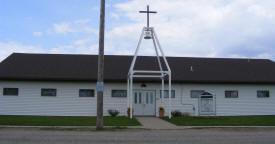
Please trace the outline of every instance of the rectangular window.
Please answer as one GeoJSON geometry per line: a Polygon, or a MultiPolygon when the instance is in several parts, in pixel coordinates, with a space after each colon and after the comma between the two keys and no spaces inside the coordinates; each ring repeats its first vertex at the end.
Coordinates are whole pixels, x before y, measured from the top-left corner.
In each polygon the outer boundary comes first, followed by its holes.
{"type": "Polygon", "coordinates": [[[228,91],[225,91],[225,98],[238,98],[238,91],[234,90],[230,91],[232,90],[228,91]]]}
{"type": "Polygon", "coordinates": [[[3,95],[6,96],[18,96],[18,88],[3,88],[3,95]]]}
{"type": "Polygon", "coordinates": [[[270,97],[269,91],[267,90],[258,90],[257,93],[257,97],[260,98],[266,98],[270,97]]]}
{"type": "Polygon", "coordinates": [[[112,97],[127,97],[127,90],[112,90],[112,97]]]}
{"type": "Polygon", "coordinates": [[[140,91],[139,96],[139,104],[143,103],[142,102],[142,93],[140,91]]]}
{"type": "MultiPolygon", "coordinates": [[[[169,98],[169,90],[164,90],[164,98],[169,98]]],[[[175,98],[175,90],[171,90],[171,98],[175,98]]],[[[162,98],[162,92],[160,89],[160,98],[162,98]]]]}
{"type": "Polygon", "coordinates": [[[95,94],[93,89],[79,89],[79,97],[94,97],[95,94]]]}
{"type": "Polygon", "coordinates": [[[190,92],[191,98],[199,98],[202,93],[204,93],[204,90],[191,90],[190,92]]]}
{"type": "Polygon", "coordinates": [[[42,88],[41,91],[41,96],[56,96],[57,90],[55,89],[42,88]]]}
{"type": "Polygon", "coordinates": [[[146,104],[149,104],[149,96],[147,92],[146,95],[146,104]]]}
{"type": "Polygon", "coordinates": [[[135,100],[134,101],[136,105],[137,103],[137,92],[135,92],[135,100]]]}
{"type": "Polygon", "coordinates": [[[153,104],[153,93],[150,93],[150,104],[153,104]]]}

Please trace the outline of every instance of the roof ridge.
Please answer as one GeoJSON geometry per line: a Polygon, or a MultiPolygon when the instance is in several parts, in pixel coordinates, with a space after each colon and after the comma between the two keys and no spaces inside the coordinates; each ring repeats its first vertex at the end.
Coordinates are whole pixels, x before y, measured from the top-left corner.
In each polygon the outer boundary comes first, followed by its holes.
{"type": "MultiPolygon", "coordinates": [[[[181,56],[166,56],[166,58],[181,58],[198,59],[209,59],[226,60],[267,60],[271,62],[275,62],[270,59],[258,58],[232,58],[228,57],[230,58],[224,57],[191,57],[187,56],[189,57],[181,56]]],[[[75,55],[76,56],[97,56],[97,54],[65,54],[59,53],[61,54],[55,53],[23,53],[15,52],[13,53],[6,58],[6,59],[12,55],[14,54],[17,55],[60,55],[67,56],[65,55],[71,56],[75,55]]],[[[103,56],[110,56],[127,57],[133,57],[133,55],[112,55],[106,54],[103,56]]],[[[155,57],[157,56],[140,55],[140,56],[137,57],[155,57]]],[[[3,62],[5,60],[4,58],[3,62]]]]}

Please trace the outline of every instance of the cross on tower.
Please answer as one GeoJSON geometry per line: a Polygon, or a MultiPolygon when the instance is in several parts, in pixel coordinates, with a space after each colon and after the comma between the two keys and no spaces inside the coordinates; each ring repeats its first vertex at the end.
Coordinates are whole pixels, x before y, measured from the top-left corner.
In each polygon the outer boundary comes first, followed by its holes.
{"type": "Polygon", "coordinates": [[[152,13],[158,13],[155,11],[149,11],[149,5],[147,5],[147,10],[145,11],[138,11],[141,13],[147,13],[147,28],[149,28],[149,14],[152,13]]]}

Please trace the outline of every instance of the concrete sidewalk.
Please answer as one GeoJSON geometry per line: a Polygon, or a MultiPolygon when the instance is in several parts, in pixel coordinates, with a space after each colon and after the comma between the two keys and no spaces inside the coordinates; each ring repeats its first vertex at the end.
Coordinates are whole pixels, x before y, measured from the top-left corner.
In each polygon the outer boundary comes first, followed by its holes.
{"type": "Polygon", "coordinates": [[[184,127],[179,127],[168,122],[156,117],[136,117],[137,120],[141,123],[143,128],[147,129],[160,130],[169,130],[184,129],[184,127]]]}

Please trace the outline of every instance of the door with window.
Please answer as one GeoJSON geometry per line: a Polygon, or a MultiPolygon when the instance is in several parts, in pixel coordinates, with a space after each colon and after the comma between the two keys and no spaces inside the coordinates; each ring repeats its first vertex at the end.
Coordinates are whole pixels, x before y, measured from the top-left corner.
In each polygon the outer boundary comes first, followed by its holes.
{"type": "Polygon", "coordinates": [[[155,91],[143,90],[137,90],[135,91],[134,92],[134,96],[133,100],[134,104],[134,115],[139,116],[151,116],[155,115],[155,91]]]}
{"type": "Polygon", "coordinates": [[[199,100],[199,114],[202,115],[214,115],[215,113],[215,97],[211,94],[207,92],[204,92],[204,93],[200,95],[199,100]]]}

